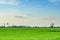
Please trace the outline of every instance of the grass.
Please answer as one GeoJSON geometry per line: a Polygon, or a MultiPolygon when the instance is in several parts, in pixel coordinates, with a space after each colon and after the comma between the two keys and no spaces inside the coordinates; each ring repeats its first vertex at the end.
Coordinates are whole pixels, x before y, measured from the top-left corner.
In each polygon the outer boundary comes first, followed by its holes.
{"type": "Polygon", "coordinates": [[[0,28],[0,40],[60,40],[60,28],[0,28]]]}

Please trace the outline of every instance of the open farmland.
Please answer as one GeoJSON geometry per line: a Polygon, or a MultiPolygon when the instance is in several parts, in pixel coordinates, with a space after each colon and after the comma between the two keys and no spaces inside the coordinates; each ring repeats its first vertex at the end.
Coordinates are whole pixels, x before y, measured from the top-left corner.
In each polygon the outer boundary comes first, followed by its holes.
{"type": "Polygon", "coordinates": [[[0,40],[60,40],[60,28],[0,28],[0,40]]]}

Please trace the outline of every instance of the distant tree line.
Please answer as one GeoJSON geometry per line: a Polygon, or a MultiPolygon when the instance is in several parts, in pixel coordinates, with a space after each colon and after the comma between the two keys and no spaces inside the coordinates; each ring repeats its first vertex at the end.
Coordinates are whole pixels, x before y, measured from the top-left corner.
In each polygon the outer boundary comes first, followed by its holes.
{"type": "Polygon", "coordinates": [[[6,23],[3,24],[5,25],[0,26],[0,28],[60,28],[60,27],[54,27],[54,23],[52,23],[51,22],[50,27],[45,27],[33,26],[34,27],[28,26],[17,26],[15,25],[9,26],[9,23],[4,24],[6,23]],[[7,26],[8,27],[5,26],[6,24],[7,26]]]}

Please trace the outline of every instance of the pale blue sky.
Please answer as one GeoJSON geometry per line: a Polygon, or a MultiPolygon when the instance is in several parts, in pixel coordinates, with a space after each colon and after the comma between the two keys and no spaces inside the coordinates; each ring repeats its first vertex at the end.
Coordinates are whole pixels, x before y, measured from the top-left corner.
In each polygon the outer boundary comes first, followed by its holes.
{"type": "Polygon", "coordinates": [[[60,0],[0,0],[0,14],[1,20],[0,18],[1,22],[0,23],[4,23],[5,22],[5,23],[9,22],[11,25],[15,24],[16,25],[49,25],[51,23],[55,23],[56,25],[60,25],[60,20],[59,22],[60,18],[60,0]],[[7,19],[6,20],[6,18],[7,18],[7,19]],[[4,20],[5,20],[6,21],[4,21],[4,20]],[[13,24],[11,24],[11,23],[12,23],[13,24]]]}

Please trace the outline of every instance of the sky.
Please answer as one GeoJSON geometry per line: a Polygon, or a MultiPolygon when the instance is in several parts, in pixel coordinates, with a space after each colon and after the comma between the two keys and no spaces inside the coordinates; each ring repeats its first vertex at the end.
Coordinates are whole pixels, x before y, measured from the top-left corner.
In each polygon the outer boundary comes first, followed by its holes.
{"type": "Polygon", "coordinates": [[[0,25],[3,25],[3,23],[9,23],[9,25],[28,25],[26,26],[30,25],[35,26],[36,25],[37,26],[41,26],[41,25],[45,26],[46,25],[51,25],[49,24],[54,23],[56,25],[60,25],[60,0],[0,0],[0,25]]]}

